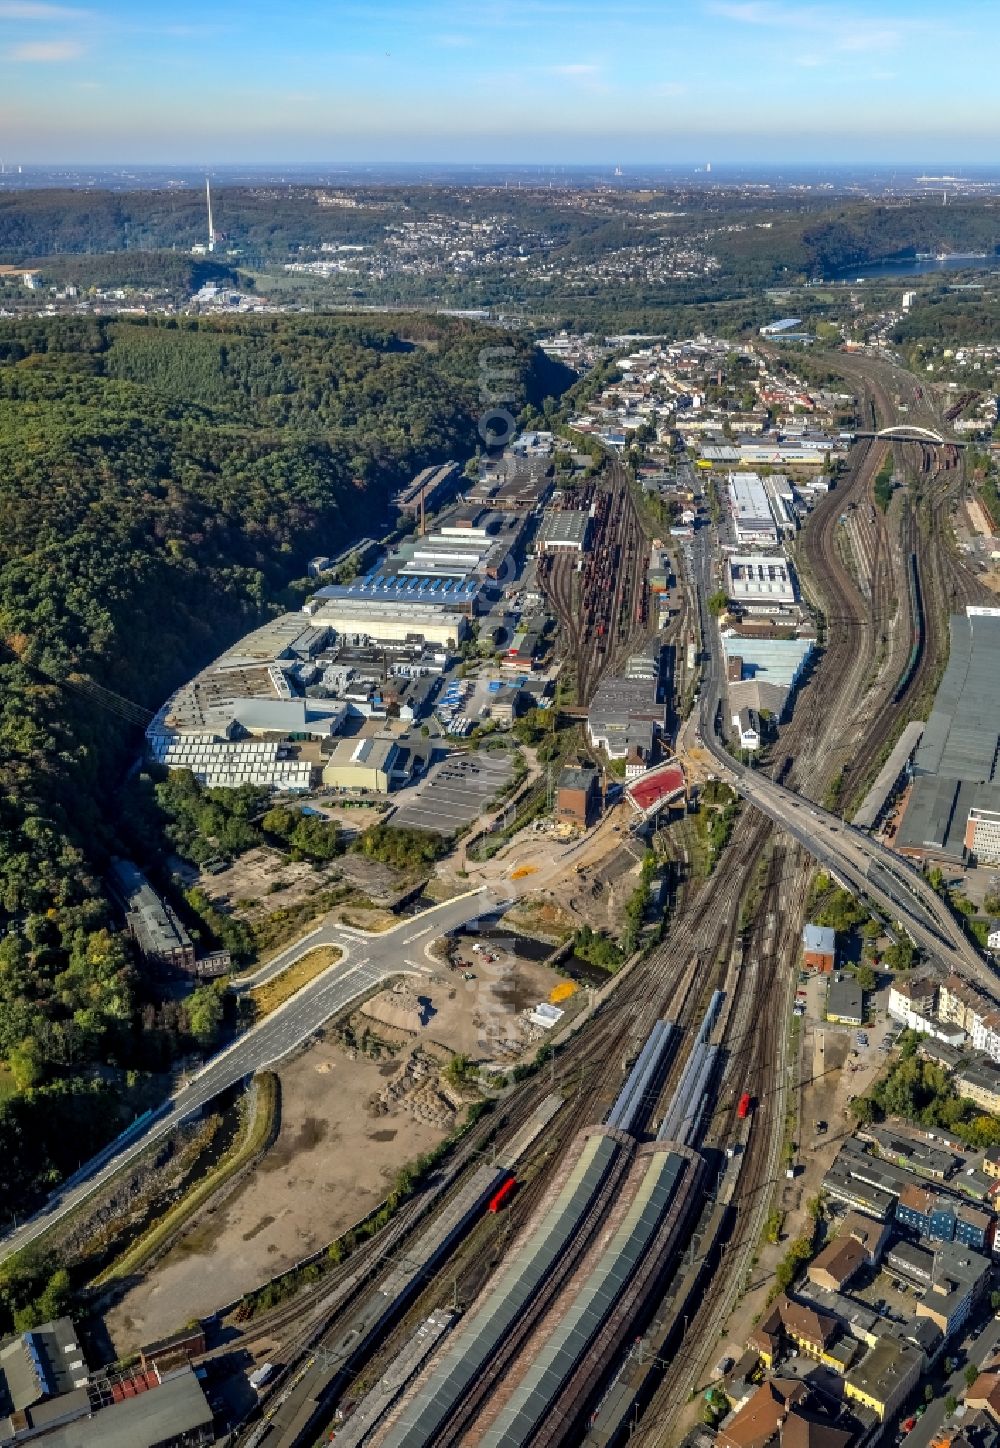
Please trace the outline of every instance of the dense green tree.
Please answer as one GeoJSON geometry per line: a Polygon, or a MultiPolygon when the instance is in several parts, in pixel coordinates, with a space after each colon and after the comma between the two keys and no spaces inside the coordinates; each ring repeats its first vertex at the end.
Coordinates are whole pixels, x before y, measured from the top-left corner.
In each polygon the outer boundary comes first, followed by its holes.
{"type": "MultiPolygon", "coordinates": [[[[201,665],[278,607],[289,578],[304,576],[310,555],[340,550],[385,513],[394,490],[419,467],[474,448],[479,404],[478,352],[494,335],[462,322],[420,317],[379,321],[287,316],[232,320],[71,318],[0,322],[0,1060],[16,1093],[0,1102],[0,1217],[25,1210],[40,1187],[56,1182],[130,1119],[118,1074],[129,1068],[164,1069],[195,1038],[209,1042],[219,1026],[207,995],[186,1009],[159,994],[116,924],[105,882],[111,857],[128,854],[166,890],[171,852],[197,863],[232,858],[266,838],[260,822],[270,800],[257,790],[207,791],[189,774],[148,772],[131,782],[122,805],[122,782],[142,743],[138,723],[201,665]]],[[[51,193],[23,206],[0,196],[0,250],[87,251],[119,213],[104,197],[68,202],[51,193]],[[44,249],[36,229],[53,227],[44,249]]],[[[226,944],[239,961],[249,952],[248,931],[198,893],[183,902],[202,944],[226,944]]],[[[328,859],[341,848],[339,833],[325,822],[302,816],[294,825],[290,849],[301,858],[328,859]]],[[[530,398],[548,373],[526,340],[514,339],[515,367],[530,398]]],[[[424,835],[420,858],[433,858],[438,846],[424,835]]],[[[151,236],[160,221],[144,212],[151,236]]]]}
{"type": "Polygon", "coordinates": [[[187,999],[185,1007],[190,1032],[195,1041],[202,1047],[210,1046],[216,1042],[222,1021],[223,1009],[219,990],[213,985],[199,986],[187,999]]]}

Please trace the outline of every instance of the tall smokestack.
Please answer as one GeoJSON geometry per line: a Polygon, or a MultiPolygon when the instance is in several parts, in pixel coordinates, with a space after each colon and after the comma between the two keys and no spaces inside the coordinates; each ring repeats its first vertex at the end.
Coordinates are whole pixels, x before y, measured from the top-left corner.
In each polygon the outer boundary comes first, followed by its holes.
{"type": "Polygon", "coordinates": [[[207,207],[208,229],[208,249],[210,252],[214,250],[215,238],[213,222],[211,197],[210,188],[210,180],[206,176],[206,193],[207,207]]]}

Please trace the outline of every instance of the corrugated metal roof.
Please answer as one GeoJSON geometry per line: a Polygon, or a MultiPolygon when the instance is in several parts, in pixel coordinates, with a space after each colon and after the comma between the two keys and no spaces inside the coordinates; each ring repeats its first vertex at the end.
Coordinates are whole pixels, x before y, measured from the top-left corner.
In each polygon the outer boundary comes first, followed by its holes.
{"type": "Polygon", "coordinates": [[[530,1304],[580,1226],[613,1165],[624,1148],[615,1138],[595,1134],[586,1140],[566,1182],[531,1239],[500,1275],[482,1307],[467,1317],[421,1390],[414,1394],[383,1441],[383,1448],[415,1448],[432,1442],[516,1324],[519,1317],[530,1304]]]}
{"type": "Polygon", "coordinates": [[[997,778],[1000,735],[1000,617],[962,615],[953,615],[950,621],[950,651],[948,663],[914,762],[915,773],[934,774],[946,778],[988,782],[997,778]]]}
{"type": "Polygon", "coordinates": [[[651,1248],[689,1163],[676,1152],[668,1152],[652,1156],[636,1193],[616,1233],[564,1317],[549,1336],[495,1422],[482,1439],[483,1448],[517,1448],[531,1441],[534,1433],[626,1289],[643,1258],[651,1248]]]}

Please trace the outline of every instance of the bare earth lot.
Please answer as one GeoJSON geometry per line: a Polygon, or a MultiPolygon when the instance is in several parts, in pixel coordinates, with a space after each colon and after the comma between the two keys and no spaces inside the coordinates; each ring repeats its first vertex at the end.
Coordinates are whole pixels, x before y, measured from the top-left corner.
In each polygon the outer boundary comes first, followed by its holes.
{"type": "Polygon", "coordinates": [[[278,1139],[255,1171],[215,1215],[200,1222],[108,1315],[107,1326],[117,1351],[126,1352],[183,1326],[189,1319],[211,1313],[323,1247],[381,1201],[398,1167],[437,1144],[445,1134],[440,1128],[405,1115],[379,1119],[369,1116],[366,1105],[398,1068],[396,1061],[378,1062],[359,1056],[353,1060],[330,1039],[323,1039],[282,1069],[282,1123],[278,1139]]]}
{"type": "MultiPolygon", "coordinates": [[[[383,1200],[398,1169],[439,1143],[458,1122],[468,1097],[450,1088],[440,1074],[453,1052],[505,1066],[534,1052],[546,1033],[527,1023],[521,1013],[566,983],[551,969],[501,951],[491,963],[466,940],[456,952],[455,969],[436,961],[431,977],[409,978],[381,992],[352,1013],[347,1024],[353,1041],[363,1047],[366,1032],[380,1042],[381,1059],[345,1048],[334,1025],[321,1040],[281,1068],[282,1120],[278,1140],[234,1195],[213,1214],[199,1219],[169,1254],[108,1313],[106,1328],[119,1355],[170,1333],[193,1318],[209,1315],[324,1247],[383,1200]]],[[[582,992],[560,1002],[569,1014],[585,1002],[582,992]]]]}

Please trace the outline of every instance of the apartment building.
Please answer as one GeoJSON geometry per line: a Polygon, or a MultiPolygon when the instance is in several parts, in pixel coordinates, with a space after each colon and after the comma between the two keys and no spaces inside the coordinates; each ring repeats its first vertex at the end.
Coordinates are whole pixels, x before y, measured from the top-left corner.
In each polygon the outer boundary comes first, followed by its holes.
{"type": "Polygon", "coordinates": [[[848,1373],[845,1379],[845,1391],[847,1398],[871,1409],[882,1422],[902,1405],[919,1381],[923,1365],[923,1354],[915,1347],[888,1336],[879,1340],[859,1364],[848,1373]]]}

